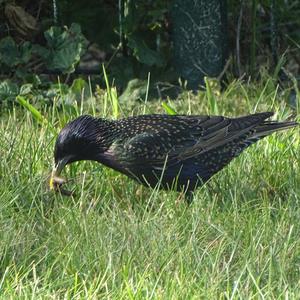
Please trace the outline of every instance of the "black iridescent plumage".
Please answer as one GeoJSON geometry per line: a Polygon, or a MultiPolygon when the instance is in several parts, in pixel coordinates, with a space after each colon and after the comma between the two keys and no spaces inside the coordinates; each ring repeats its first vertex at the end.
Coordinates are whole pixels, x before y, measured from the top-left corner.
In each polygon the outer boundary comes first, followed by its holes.
{"type": "Polygon", "coordinates": [[[128,176],[146,185],[154,187],[160,182],[162,188],[171,188],[179,190],[193,191],[199,183],[205,182],[214,174],[219,171],[246,148],[258,140],[276,131],[295,126],[295,122],[264,121],[274,113],[266,112],[233,119],[220,116],[195,116],[143,115],[114,121],[94,118],[90,116],[82,116],[67,124],[60,133],[57,139],[55,149],[55,162],[58,174],[67,163],[82,160],[95,160],[128,176]]]}

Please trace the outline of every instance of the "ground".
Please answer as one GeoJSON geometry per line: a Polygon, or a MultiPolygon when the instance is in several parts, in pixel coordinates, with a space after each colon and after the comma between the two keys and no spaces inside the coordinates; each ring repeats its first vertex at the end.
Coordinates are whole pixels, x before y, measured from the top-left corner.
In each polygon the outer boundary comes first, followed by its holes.
{"type": "MultiPolygon", "coordinates": [[[[17,105],[2,112],[0,118],[0,288],[1,298],[42,299],[70,298],[75,299],[235,299],[282,298],[297,299],[300,294],[300,154],[300,128],[275,134],[261,141],[247,150],[228,167],[216,175],[196,193],[193,205],[187,207],[178,193],[152,190],[140,186],[126,177],[95,163],[76,163],[64,171],[63,176],[71,180],[67,187],[75,189],[75,197],[65,197],[48,190],[47,184],[53,163],[53,148],[56,136],[49,123],[58,131],[68,121],[83,113],[89,113],[101,116],[112,116],[118,113],[102,94],[92,101],[88,101],[74,108],[48,106],[40,110],[49,122],[41,125],[23,108],[17,105]]],[[[259,83],[251,84],[234,81],[221,94],[215,86],[211,92],[184,93],[179,100],[167,101],[178,113],[197,114],[217,114],[235,116],[264,111],[276,111],[274,119],[281,120],[295,113],[299,121],[299,94],[298,99],[298,110],[292,110],[287,103],[289,91],[278,90],[272,80],[266,80],[259,83]]],[[[144,113],[162,113],[163,109],[160,102],[149,102],[120,107],[119,117],[144,113]]]]}

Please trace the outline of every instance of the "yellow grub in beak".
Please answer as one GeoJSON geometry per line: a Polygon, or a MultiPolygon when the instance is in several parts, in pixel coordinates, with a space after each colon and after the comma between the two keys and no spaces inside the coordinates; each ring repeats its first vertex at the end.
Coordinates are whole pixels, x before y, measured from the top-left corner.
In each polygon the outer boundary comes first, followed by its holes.
{"type": "Polygon", "coordinates": [[[67,182],[66,181],[64,178],[59,177],[60,174],[65,165],[67,160],[61,160],[63,161],[59,161],[58,163],[52,171],[49,183],[50,190],[52,190],[60,192],[61,194],[69,196],[73,194],[73,193],[62,188],[62,185],[67,182]]]}
{"type": "Polygon", "coordinates": [[[57,176],[56,175],[55,169],[54,169],[51,175],[49,183],[50,190],[52,190],[66,196],[74,196],[74,193],[63,188],[62,185],[67,182],[66,181],[65,179],[57,176]]]}
{"type": "Polygon", "coordinates": [[[54,188],[54,178],[52,174],[51,175],[49,183],[50,190],[53,190],[54,188]]]}
{"type": "Polygon", "coordinates": [[[56,173],[55,168],[52,172],[49,183],[50,190],[58,190],[56,189],[62,185],[62,184],[66,183],[66,180],[65,179],[60,177],[56,175],[56,173]]]}

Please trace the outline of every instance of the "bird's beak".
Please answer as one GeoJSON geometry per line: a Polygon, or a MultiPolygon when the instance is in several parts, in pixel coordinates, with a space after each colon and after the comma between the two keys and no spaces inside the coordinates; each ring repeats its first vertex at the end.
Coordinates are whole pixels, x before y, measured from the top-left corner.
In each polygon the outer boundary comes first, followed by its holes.
{"type": "Polygon", "coordinates": [[[56,190],[57,188],[57,186],[59,186],[66,182],[66,180],[58,176],[62,173],[61,172],[67,163],[68,159],[62,159],[64,160],[60,160],[55,166],[52,171],[49,184],[51,190],[56,190]]]}

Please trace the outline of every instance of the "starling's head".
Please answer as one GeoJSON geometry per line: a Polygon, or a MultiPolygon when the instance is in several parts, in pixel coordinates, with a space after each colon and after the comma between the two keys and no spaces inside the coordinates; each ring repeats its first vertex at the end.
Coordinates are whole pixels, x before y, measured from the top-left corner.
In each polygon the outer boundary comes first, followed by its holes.
{"type": "Polygon", "coordinates": [[[59,176],[64,166],[73,162],[83,160],[97,160],[97,156],[104,152],[106,147],[104,138],[105,134],[109,129],[110,121],[93,118],[92,116],[84,115],[86,116],[81,116],[67,124],[61,131],[58,136],[56,141],[54,153],[55,167],[52,175],[52,179],[59,176]]]}

